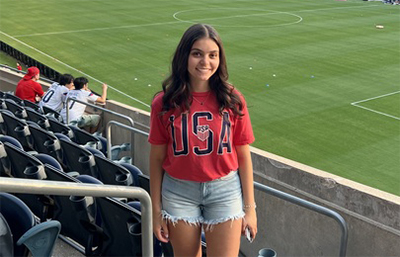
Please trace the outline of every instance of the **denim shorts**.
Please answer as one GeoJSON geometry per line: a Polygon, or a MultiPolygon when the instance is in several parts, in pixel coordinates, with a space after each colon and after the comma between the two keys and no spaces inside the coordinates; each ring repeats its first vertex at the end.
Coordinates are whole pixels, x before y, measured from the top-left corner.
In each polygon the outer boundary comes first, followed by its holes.
{"type": "Polygon", "coordinates": [[[244,217],[242,194],[241,184],[239,175],[237,171],[234,171],[229,174],[221,178],[207,182],[198,182],[182,180],[171,177],[165,172],[162,184],[162,213],[164,218],[170,221],[174,224],[178,221],[181,220],[193,225],[204,224],[213,225],[225,222],[231,220],[240,219],[244,217]]]}

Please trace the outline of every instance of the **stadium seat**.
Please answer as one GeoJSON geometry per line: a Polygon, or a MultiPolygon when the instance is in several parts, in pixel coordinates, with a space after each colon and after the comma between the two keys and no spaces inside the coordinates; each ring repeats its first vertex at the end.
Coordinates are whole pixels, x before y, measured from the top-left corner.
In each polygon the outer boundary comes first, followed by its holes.
{"type": "Polygon", "coordinates": [[[9,99],[13,101],[17,104],[19,105],[23,105],[23,100],[20,98],[9,92],[5,92],[3,98],[5,99],[9,99]]]}
{"type": "Polygon", "coordinates": [[[38,104],[32,102],[27,100],[23,100],[23,106],[28,107],[32,109],[37,112],[42,113],[42,109],[40,108],[38,104]]]}
{"type": "Polygon", "coordinates": [[[51,156],[47,154],[41,153],[37,154],[35,154],[34,157],[38,159],[42,164],[46,164],[51,166],[63,172],[64,172],[63,169],[62,165],[54,158],[51,156]]]}
{"type": "MultiPolygon", "coordinates": [[[[4,145],[4,146],[11,164],[11,176],[17,178],[33,179],[37,179],[41,180],[46,178],[46,174],[44,169],[44,165],[35,157],[27,153],[23,150],[7,142],[4,145]]],[[[26,203],[35,215],[39,217],[41,221],[45,221],[51,215],[53,207],[53,200],[48,196],[44,195],[22,194],[16,194],[16,196],[26,203]]]]}
{"type": "Polygon", "coordinates": [[[62,122],[62,118],[59,112],[56,111],[48,107],[44,106],[42,108],[43,112],[46,116],[55,118],[57,121],[62,122]]]}
{"type": "Polygon", "coordinates": [[[91,152],[94,155],[96,155],[106,158],[106,157],[103,152],[99,150],[86,145],[85,147],[84,145],[84,148],[91,152]]]}
{"type": "Polygon", "coordinates": [[[139,175],[143,174],[141,170],[134,165],[133,164],[125,163],[120,163],[120,165],[128,170],[129,170],[133,177],[134,186],[140,186],[139,181],[139,175]]]}
{"type": "MultiPolygon", "coordinates": [[[[82,246],[85,250],[86,256],[92,256],[99,255],[101,248],[101,242],[102,230],[99,225],[100,221],[97,214],[97,210],[95,201],[93,197],[59,196],[55,195],[51,197],[54,199],[55,203],[54,213],[52,219],[60,221],[62,225],[61,234],[70,238],[82,246]]],[[[76,178],[72,177],[60,170],[55,168],[51,165],[45,164],[45,169],[47,176],[46,180],[81,183],[80,179],[85,182],[91,182],[100,183],[89,176],[79,176],[76,178]]]]}
{"type": "Polygon", "coordinates": [[[50,130],[55,133],[61,133],[67,136],[71,139],[73,139],[74,135],[73,130],[72,132],[71,128],[64,124],[58,121],[51,118],[48,119],[50,126],[50,130]]]}
{"type": "Polygon", "coordinates": [[[28,107],[29,108],[25,108],[25,110],[27,114],[27,119],[36,123],[42,128],[46,130],[49,130],[50,128],[50,124],[48,120],[47,116],[44,115],[28,107]]]}
{"type": "Polygon", "coordinates": [[[64,164],[68,169],[69,172],[75,171],[82,175],[87,175],[96,177],[95,160],[93,154],[82,146],[70,141],[64,139],[60,139],[59,141],[61,145],[64,164]]]}
{"type": "Polygon", "coordinates": [[[32,150],[32,140],[30,136],[30,131],[26,122],[25,121],[13,116],[6,112],[2,112],[1,114],[4,121],[6,133],[7,135],[12,137],[18,140],[24,148],[26,150],[32,150]]]}
{"type": "Polygon", "coordinates": [[[96,155],[94,155],[95,160],[96,164],[97,178],[105,184],[115,185],[134,186],[134,177],[129,170],[124,167],[120,165],[115,163],[107,158],[96,155]]]}
{"type": "Polygon", "coordinates": [[[60,140],[62,138],[68,141],[72,142],[72,141],[69,137],[64,134],[57,132],[53,133],[55,132],[52,133],[60,140]]]}
{"type": "Polygon", "coordinates": [[[0,109],[7,109],[7,105],[5,104],[5,100],[0,98],[0,109]]]}
{"type": "Polygon", "coordinates": [[[0,213],[2,214],[9,225],[14,239],[14,256],[18,256],[25,257],[29,256],[38,257],[51,257],[52,252],[61,227],[59,221],[49,221],[36,225],[35,218],[28,206],[18,198],[10,194],[4,193],[0,193],[0,213]]]}
{"type": "Polygon", "coordinates": [[[6,151],[4,145],[2,141],[0,141],[0,176],[5,177],[10,177],[11,175],[11,164],[6,151]]]}
{"type": "Polygon", "coordinates": [[[16,139],[10,136],[4,135],[0,135],[0,141],[4,143],[7,142],[8,142],[17,147],[21,149],[23,149],[23,147],[20,142],[16,139]]]}
{"type": "Polygon", "coordinates": [[[82,129],[76,126],[69,125],[74,134],[74,138],[71,140],[80,145],[87,145],[93,148],[100,150],[102,146],[100,141],[97,137],[82,129]]]}
{"type": "Polygon", "coordinates": [[[100,211],[102,222],[102,226],[105,234],[102,251],[102,256],[142,256],[141,239],[141,229],[140,214],[137,210],[126,204],[125,204],[118,200],[106,197],[108,198],[96,198],[96,202],[100,211]]]}
{"type": "Polygon", "coordinates": [[[12,100],[8,99],[6,99],[5,102],[6,105],[8,110],[12,112],[15,116],[21,119],[25,119],[27,118],[27,114],[25,108],[21,105],[17,103],[12,100]]]}
{"type": "Polygon", "coordinates": [[[17,241],[17,245],[24,245],[28,248],[30,252],[30,256],[35,257],[52,257],[52,253],[57,239],[61,229],[61,225],[60,222],[52,220],[53,221],[47,221],[39,224],[33,227],[29,230],[17,241]]]}
{"type": "Polygon", "coordinates": [[[0,256],[5,256],[3,257],[10,256],[14,256],[13,251],[14,253],[13,242],[12,233],[10,228],[7,222],[2,214],[0,212],[0,226],[1,230],[0,237],[0,256]]]}
{"type": "Polygon", "coordinates": [[[114,160],[118,160],[121,152],[126,151],[131,151],[131,144],[129,143],[124,143],[120,145],[115,145],[111,147],[111,159],[114,160]]]}
{"type": "Polygon", "coordinates": [[[61,147],[60,143],[57,137],[48,131],[44,130],[45,129],[35,127],[30,125],[28,125],[31,135],[33,142],[33,147],[37,152],[42,153],[48,154],[55,158],[60,162],[63,162],[61,147]]]}

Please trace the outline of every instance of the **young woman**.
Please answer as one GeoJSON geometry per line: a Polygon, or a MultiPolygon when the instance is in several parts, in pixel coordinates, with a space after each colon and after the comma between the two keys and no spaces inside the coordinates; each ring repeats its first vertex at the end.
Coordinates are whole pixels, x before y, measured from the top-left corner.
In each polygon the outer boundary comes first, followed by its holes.
{"type": "Polygon", "coordinates": [[[149,141],[151,145],[150,162],[150,183],[153,208],[153,224],[155,236],[162,242],[171,241],[175,256],[201,256],[201,230],[205,231],[207,246],[207,256],[238,256],[240,239],[246,228],[250,230],[251,236],[255,238],[257,231],[257,221],[255,208],[252,165],[249,146],[254,140],[251,124],[245,101],[242,95],[229,83],[224,50],[220,37],[213,27],[202,24],[197,24],[190,27],[184,34],[173,57],[171,74],[163,83],[163,91],[156,95],[152,104],[149,141]]]}

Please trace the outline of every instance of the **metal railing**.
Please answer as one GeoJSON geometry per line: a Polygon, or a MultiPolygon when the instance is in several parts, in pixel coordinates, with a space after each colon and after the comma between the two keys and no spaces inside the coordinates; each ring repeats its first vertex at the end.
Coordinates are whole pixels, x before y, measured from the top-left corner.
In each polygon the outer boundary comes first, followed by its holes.
{"type": "MultiPolygon", "coordinates": [[[[150,134],[146,132],[140,130],[126,125],[116,121],[112,120],[107,123],[106,128],[107,147],[107,149],[111,149],[111,128],[113,125],[116,126],[129,130],[135,133],[137,133],[143,135],[147,137],[150,134]]],[[[111,161],[111,151],[107,151],[107,156],[111,161]]]]}
{"type": "Polygon", "coordinates": [[[144,257],[153,256],[153,246],[152,211],[151,200],[149,194],[144,189],[137,187],[102,185],[79,183],[66,182],[46,181],[27,179],[19,179],[2,177],[0,180],[0,191],[14,193],[22,193],[46,195],[82,196],[105,197],[138,198],[141,204],[142,221],[141,225],[142,231],[142,252],[144,257]]]}
{"type": "Polygon", "coordinates": [[[279,198],[300,206],[327,216],[333,219],[338,222],[341,231],[341,235],[339,255],[340,257],[344,257],[346,256],[348,237],[348,230],[347,223],[341,215],[334,211],[325,207],[316,204],[297,197],[281,191],[272,188],[264,185],[254,181],[254,187],[258,190],[265,193],[279,198]]]}
{"type": "MultiPolygon", "coordinates": [[[[74,98],[68,97],[66,100],[66,106],[68,107],[69,100],[70,101],[77,102],[91,107],[97,109],[98,109],[111,114],[128,120],[132,127],[136,124],[141,125],[143,125],[139,123],[135,123],[132,118],[113,111],[107,109],[102,107],[97,106],[97,105],[82,101],[78,100],[74,98]]],[[[66,108],[66,119],[68,122],[69,118],[69,108],[66,108]]],[[[66,123],[68,123],[67,121],[66,123]]]]}

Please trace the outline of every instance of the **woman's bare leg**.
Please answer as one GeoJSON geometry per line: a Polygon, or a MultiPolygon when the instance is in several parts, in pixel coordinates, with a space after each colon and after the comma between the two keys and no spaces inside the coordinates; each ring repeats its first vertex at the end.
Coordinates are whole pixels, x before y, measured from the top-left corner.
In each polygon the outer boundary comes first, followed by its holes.
{"type": "MultiPolygon", "coordinates": [[[[216,225],[214,225],[212,229],[208,231],[205,228],[205,233],[207,245],[207,257],[237,257],[239,252],[240,244],[241,230],[242,222],[242,218],[237,220],[229,221],[216,225]]],[[[207,228],[206,224],[204,227],[207,228]]]]}
{"type": "Polygon", "coordinates": [[[171,243],[173,248],[174,253],[174,257],[201,257],[201,225],[191,225],[183,221],[179,221],[174,225],[170,222],[168,223],[169,237],[171,243]]]}

